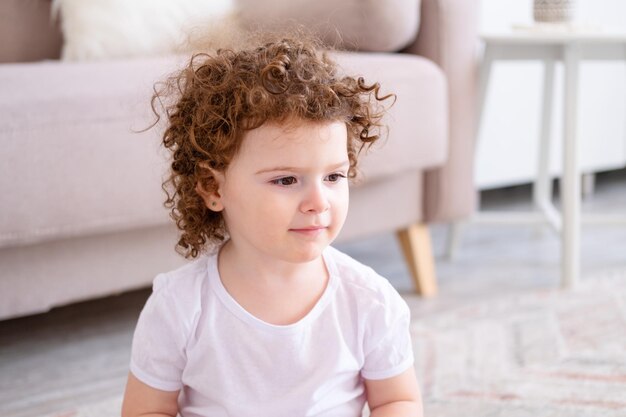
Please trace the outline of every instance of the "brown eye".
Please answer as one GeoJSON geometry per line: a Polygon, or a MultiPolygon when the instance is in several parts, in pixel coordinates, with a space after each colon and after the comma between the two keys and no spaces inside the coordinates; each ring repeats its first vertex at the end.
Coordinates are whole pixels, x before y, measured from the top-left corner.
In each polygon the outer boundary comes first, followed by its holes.
{"type": "Polygon", "coordinates": [[[334,173],[327,176],[327,181],[334,182],[332,183],[340,181],[342,178],[346,178],[347,177],[343,174],[339,173],[334,173]]]}
{"type": "Polygon", "coordinates": [[[295,184],[297,181],[295,177],[283,177],[270,181],[274,184],[283,186],[287,186],[295,184]]]}

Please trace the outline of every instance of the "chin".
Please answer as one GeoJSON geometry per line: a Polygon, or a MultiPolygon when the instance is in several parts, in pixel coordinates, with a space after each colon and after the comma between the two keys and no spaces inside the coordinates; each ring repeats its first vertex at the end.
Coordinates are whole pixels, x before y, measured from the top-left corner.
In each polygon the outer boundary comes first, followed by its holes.
{"type": "Polygon", "coordinates": [[[321,256],[323,251],[329,244],[323,245],[315,245],[305,249],[297,250],[292,251],[289,256],[289,261],[295,263],[306,263],[314,261],[321,256]]]}
{"type": "Polygon", "coordinates": [[[332,242],[336,236],[336,234],[331,232],[312,238],[299,238],[287,241],[283,259],[295,263],[304,263],[311,262],[320,258],[323,252],[332,242]]]}

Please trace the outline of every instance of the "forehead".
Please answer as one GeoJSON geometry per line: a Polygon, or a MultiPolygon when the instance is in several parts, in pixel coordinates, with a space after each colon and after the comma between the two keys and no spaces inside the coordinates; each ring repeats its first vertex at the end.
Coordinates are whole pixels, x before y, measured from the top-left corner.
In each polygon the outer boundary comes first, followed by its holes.
{"type": "Polygon", "coordinates": [[[262,139],[268,141],[279,142],[282,140],[304,140],[312,138],[323,139],[329,134],[337,135],[338,134],[344,134],[347,132],[345,123],[340,121],[323,121],[292,120],[285,122],[268,122],[257,128],[249,131],[244,134],[244,139],[249,138],[262,139]]]}
{"type": "Polygon", "coordinates": [[[235,159],[241,158],[258,160],[294,157],[304,157],[309,159],[314,156],[334,159],[347,157],[347,128],[345,123],[340,121],[324,122],[314,122],[304,121],[279,124],[275,123],[267,123],[244,134],[242,145],[235,159]]]}

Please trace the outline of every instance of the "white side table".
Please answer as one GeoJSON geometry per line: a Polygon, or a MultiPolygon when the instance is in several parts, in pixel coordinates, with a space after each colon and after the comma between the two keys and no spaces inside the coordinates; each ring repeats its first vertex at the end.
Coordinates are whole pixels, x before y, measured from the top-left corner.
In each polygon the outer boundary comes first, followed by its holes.
{"type": "MultiPolygon", "coordinates": [[[[524,214],[478,213],[473,222],[546,222],[561,234],[561,285],[565,288],[573,287],[579,278],[580,264],[580,204],[581,192],[578,136],[576,130],[579,64],[581,60],[597,59],[606,60],[626,60],[626,33],[589,32],[533,30],[517,30],[505,33],[483,34],[481,38],[485,45],[484,60],[482,65],[479,95],[479,119],[476,126],[480,127],[492,65],[496,60],[541,60],[544,64],[543,108],[541,126],[538,170],[533,189],[533,197],[537,212],[524,214]],[[554,65],[556,60],[562,60],[564,69],[563,168],[561,176],[561,214],[553,205],[551,199],[551,184],[549,170],[549,141],[552,116],[554,65]]],[[[626,224],[626,216],[611,216],[584,219],[593,222],[616,222],[626,224]]]]}

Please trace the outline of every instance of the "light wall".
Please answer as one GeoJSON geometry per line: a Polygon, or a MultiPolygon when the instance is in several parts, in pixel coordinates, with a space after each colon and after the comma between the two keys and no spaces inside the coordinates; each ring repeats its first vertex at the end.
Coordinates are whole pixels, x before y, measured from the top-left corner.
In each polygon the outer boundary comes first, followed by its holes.
{"type": "MultiPolygon", "coordinates": [[[[543,70],[540,62],[499,62],[492,67],[490,86],[486,99],[486,104],[478,146],[476,174],[478,184],[483,189],[529,182],[534,175],[536,169],[543,70]]],[[[626,167],[626,64],[622,62],[606,62],[584,62],[580,68],[578,132],[581,139],[582,171],[595,172],[626,167]]],[[[481,11],[481,32],[491,32],[505,30],[516,24],[532,24],[532,0],[482,0],[481,11]]],[[[608,27],[626,32],[626,0],[578,0],[575,22],[589,26],[608,27]]],[[[555,78],[555,106],[553,112],[554,121],[552,131],[552,172],[557,173],[560,169],[560,141],[562,129],[562,68],[558,63],[555,78]]]]}

